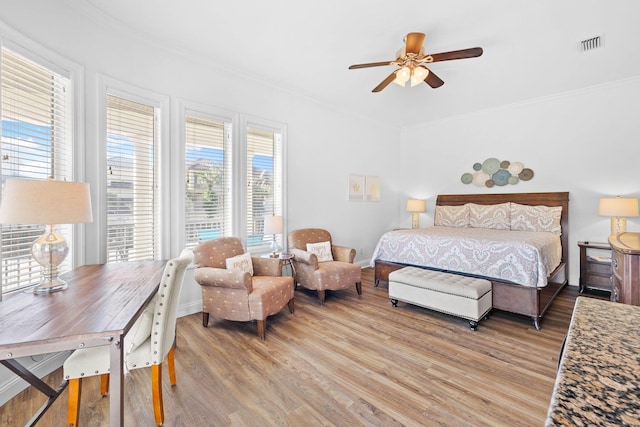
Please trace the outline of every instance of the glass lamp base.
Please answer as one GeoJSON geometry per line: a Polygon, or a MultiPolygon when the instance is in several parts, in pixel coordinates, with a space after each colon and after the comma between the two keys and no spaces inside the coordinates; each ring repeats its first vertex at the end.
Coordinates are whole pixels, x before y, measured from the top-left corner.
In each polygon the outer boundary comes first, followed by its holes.
{"type": "Polygon", "coordinates": [[[278,252],[279,248],[277,243],[275,239],[275,235],[274,235],[270,248],[271,253],[270,257],[274,258],[278,258],[279,256],[278,252]]]}
{"type": "Polygon", "coordinates": [[[47,225],[45,233],[36,240],[33,244],[31,250],[33,257],[42,267],[41,281],[34,289],[34,293],[39,294],[46,294],[66,289],[67,285],[66,282],[58,277],[58,267],[65,259],[69,251],[68,245],[62,236],[53,230],[53,225],[47,225]]]}
{"type": "Polygon", "coordinates": [[[46,294],[67,289],[68,286],[66,282],[58,278],[52,279],[43,279],[40,284],[35,287],[33,291],[36,294],[46,294]]]}

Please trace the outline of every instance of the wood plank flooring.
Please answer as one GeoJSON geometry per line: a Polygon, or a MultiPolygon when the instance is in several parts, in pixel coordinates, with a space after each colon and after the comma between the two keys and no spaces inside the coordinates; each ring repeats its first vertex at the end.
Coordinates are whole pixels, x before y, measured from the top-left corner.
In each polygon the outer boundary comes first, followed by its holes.
{"type": "MultiPolygon", "coordinates": [[[[255,323],[212,320],[208,328],[202,328],[200,314],[179,318],[176,357],[177,386],[171,388],[164,369],[165,426],[506,426],[542,426],[553,388],[561,343],[568,328],[577,291],[577,287],[565,287],[542,321],[542,330],[536,331],[530,318],[496,311],[474,331],[470,331],[467,321],[402,303],[395,308],[389,302],[386,283],[373,287],[373,269],[363,269],[363,295],[358,298],[355,289],[327,293],[326,304],[320,308],[315,293],[298,288],[296,292],[296,311],[292,316],[287,309],[267,320],[266,341],[259,340],[255,323]]],[[[150,369],[133,370],[126,378],[125,421],[126,426],[154,426],[150,387],[150,369]]],[[[98,377],[84,379],[80,421],[82,426],[103,426],[108,424],[108,399],[98,395],[98,377]]],[[[45,399],[32,389],[28,389],[0,408],[1,426],[22,426],[45,399]]],[[[66,425],[66,391],[37,425],[44,427],[66,425]]],[[[59,370],[46,378],[55,387],[62,380],[59,370]]]]}

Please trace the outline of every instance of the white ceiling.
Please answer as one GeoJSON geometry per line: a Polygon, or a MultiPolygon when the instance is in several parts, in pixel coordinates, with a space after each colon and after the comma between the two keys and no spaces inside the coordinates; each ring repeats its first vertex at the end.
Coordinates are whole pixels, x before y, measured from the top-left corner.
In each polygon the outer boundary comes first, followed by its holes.
{"type": "Polygon", "coordinates": [[[636,44],[640,39],[640,0],[408,0],[395,2],[376,0],[247,0],[87,0],[111,25],[135,28],[143,36],[180,51],[211,57],[219,66],[326,104],[401,126],[409,126],[445,117],[546,96],[640,75],[640,51],[636,44]],[[406,32],[426,32],[425,51],[435,53],[479,46],[484,49],[483,57],[435,63],[429,67],[446,83],[435,90],[424,84],[414,88],[391,85],[376,95],[370,91],[393,70],[393,66],[348,70],[350,64],[393,60],[406,32]],[[581,53],[579,41],[600,35],[603,41],[601,49],[581,53]]]}

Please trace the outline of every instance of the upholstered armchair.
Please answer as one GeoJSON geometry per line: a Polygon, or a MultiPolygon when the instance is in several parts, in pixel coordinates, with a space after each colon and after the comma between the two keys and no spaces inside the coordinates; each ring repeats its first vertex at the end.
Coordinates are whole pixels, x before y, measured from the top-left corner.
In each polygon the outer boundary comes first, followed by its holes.
{"type": "Polygon", "coordinates": [[[278,313],[286,304],[292,314],[294,310],[294,287],[293,278],[289,276],[282,276],[282,260],[275,258],[258,258],[244,252],[241,241],[234,237],[223,237],[201,243],[194,248],[194,278],[201,285],[202,295],[202,324],[207,328],[210,314],[217,318],[235,321],[257,321],[258,333],[261,339],[265,339],[266,320],[268,316],[278,313]]]}
{"type": "MultiPolygon", "coordinates": [[[[193,261],[193,253],[186,248],[178,258],[170,259],[166,264],[158,291],[126,335],[124,340],[125,364],[127,370],[151,367],[151,386],[155,420],[157,425],[162,425],[164,421],[162,390],[162,362],[167,360],[169,380],[172,386],[176,384],[174,353],[177,308],[180,292],[183,284],[185,270],[193,261]]],[[[82,377],[101,375],[100,393],[105,396],[108,390],[110,363],[109,346],[99,346],[75,350],[65,361],[63,367],[63,376],[68,382],[68,426],[76,426],[79,415],[82,377]]]]}
{"type": "Polygon", "coordinates": [[[295,275],[296,283],[308,289],[317,290],[320,305],[324,304],[326,290],[339,290],[347,288],[355,284],[358,295],[362,295],[361,280],[361,267],[353,263],[356,253],[355,249],[343,246],[334,245],[330,233],[324,229],[312,228],[291,231],[288,235],[288,251],[294,255],[293,263],[295,268],[295,275]]]}

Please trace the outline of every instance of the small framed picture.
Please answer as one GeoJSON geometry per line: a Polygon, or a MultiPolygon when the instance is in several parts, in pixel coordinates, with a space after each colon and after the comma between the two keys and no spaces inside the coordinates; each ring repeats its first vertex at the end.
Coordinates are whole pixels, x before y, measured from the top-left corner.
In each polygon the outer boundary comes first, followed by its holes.
{"type": "Polygon", "coordinates": [[[365,176],[365,192],[364,196],[366,201],[380,201],[381,197],[381,184],[379,176],[365,176]]]}
{"type": "Polygon", "coordinates": [[[349,176],[348,200],[360,200],[360,201],[364,200],[365,188],[365,178],[363,175],[351,174],[349,176]]]}

